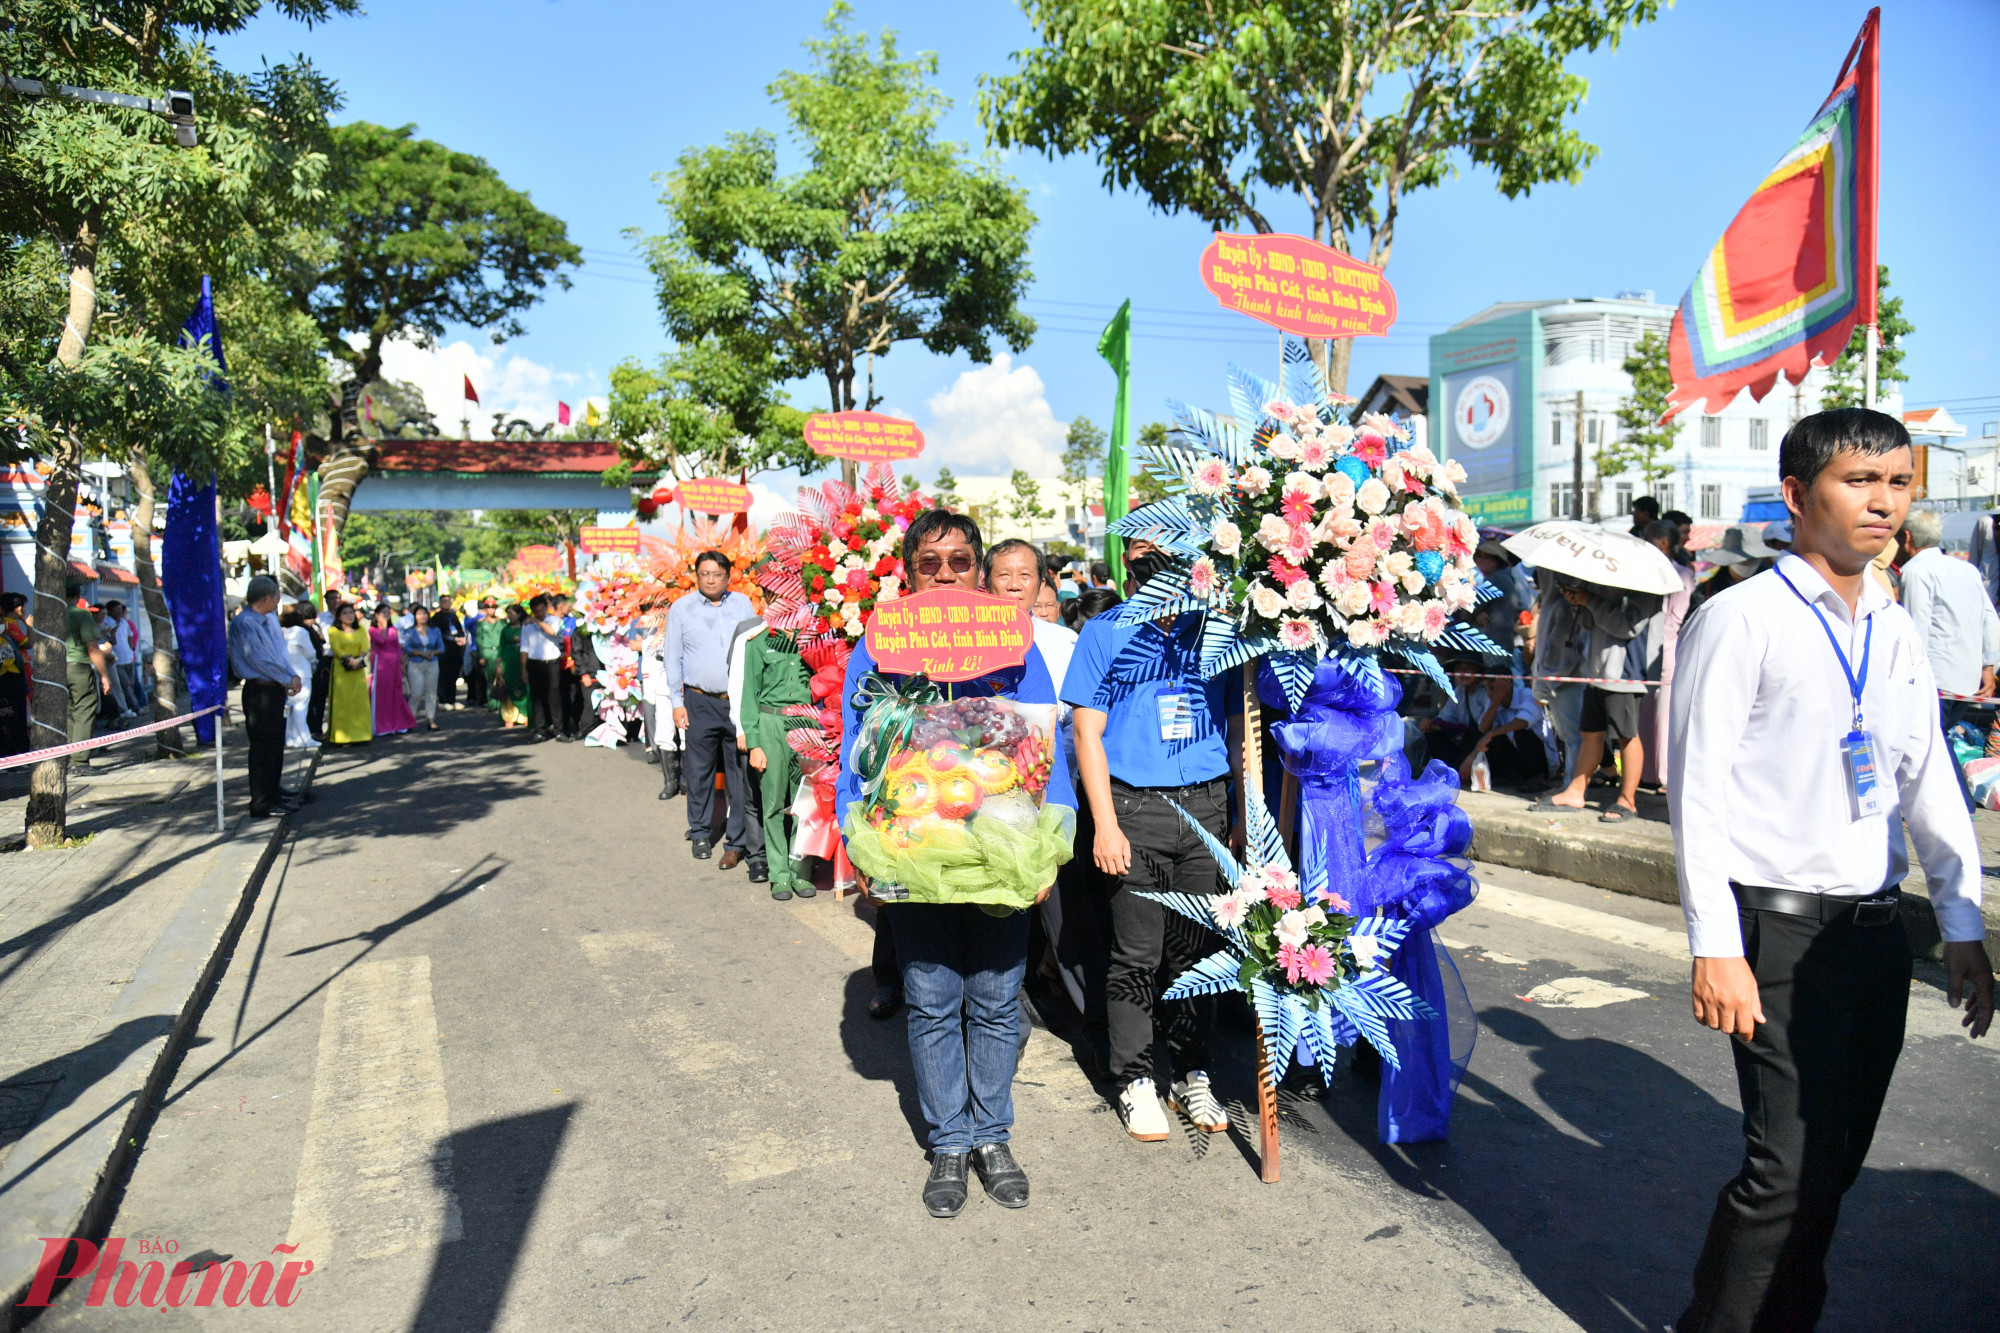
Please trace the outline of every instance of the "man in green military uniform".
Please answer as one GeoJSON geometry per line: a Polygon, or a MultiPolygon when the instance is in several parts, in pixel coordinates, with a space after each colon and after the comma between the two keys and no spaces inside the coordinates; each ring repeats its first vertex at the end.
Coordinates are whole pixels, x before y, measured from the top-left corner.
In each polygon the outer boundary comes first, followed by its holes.
{"type": "Polygon", "coordinates": [[[817,893],[811,882],[798,874],[791,855],[792,823],[789,811],[803,777],[798,757],[785,738],[792,726],[811,727],[810,721],[785,716],[786,706],[811,703],[807,672],[794,635],[765,628],[757,630],[741,643],[743,668],[742,717],[748,743],[750,768],[760,774],[765,850],[774,901],[813,897],[817,893]]]}
{"type": "Polygon", "coordinates": [[[69,741],[73,743],[92,739],[98,718],[101,684],[105,692],[110,692],[109,662],[99,642],[101,636],[99,622],[91,611],[77,605],[83,590],[82,582],[73,580],[66,584],[67,606],[65,626],[66,683],[69,694],[67,716],[69,741]]]}

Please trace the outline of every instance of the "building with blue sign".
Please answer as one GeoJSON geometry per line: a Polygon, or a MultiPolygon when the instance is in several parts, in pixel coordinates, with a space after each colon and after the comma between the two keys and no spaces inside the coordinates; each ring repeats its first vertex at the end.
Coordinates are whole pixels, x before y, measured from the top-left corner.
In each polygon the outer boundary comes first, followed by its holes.
{"type": "MultiPolygon", "coordinates": [[[[1780,383],[1759,403],[1746,391],[1719,414],[1681,413],[1675,445],[1663,460],[1672,470],[1649,484],[1634,471],[1599,477],[1597,452],[1621,432],[1616,413],[1632,386],[1622,364],[1647,331],[1666,338],[1675,309],[1639,292],[1612,298],[1511,302],[1496,305],[1430,338],[1429,438],[1434,452],[1462,463],[1468,476],[1461,489],[1467,509],[1483,524],[1511,527],[1575,513],[1575,460],[1580,422],[1583,457],[1583,517],[1608,521],[1629,514],[1634,497],[1651,492],[1665,509],[1682,509],[1702,524],[1737,521],[1751,492],[1777,485],[1777,446],[1793,420],[1817,410],[1825,373],[1816,367],[1799,387],[1780,383]]],[[[1882,402],[1884,412],[1900,413],[1900,397],[1882,402]]]]}

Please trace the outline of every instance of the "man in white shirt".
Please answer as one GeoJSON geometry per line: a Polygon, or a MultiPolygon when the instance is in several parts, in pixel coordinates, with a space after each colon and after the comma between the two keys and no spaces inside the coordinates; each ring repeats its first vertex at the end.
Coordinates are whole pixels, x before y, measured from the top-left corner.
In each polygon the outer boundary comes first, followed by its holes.
{"type": "Polygon", "coordinates": [[[141,677],[140,637],[138,629],[123,602],[114,599],[105,603],[101,642],[110,654],[114,669],[112,678],[117,687],[117,700],[122,714],[131,715],[145,711],[146,699],[141,677]]]}
{"type": "MultiPolygon", "coordinates": [[[[1901,556],[1902,603],[1914,623],[1940,689],[1951,695],[1988,697],[1994,693],[1995,665],[2000,663],[2000,621],[1979,570],[1967,561],[1956,559],[1940,549],[1943,532],[1942,516],[1934,510],[1912,510],[1896,538],[1901,556]]],[[[1940,700],[1942,726],[1946,735],[1977,706],[1963,698],[1940,700]]],[[[1974,803],[1959,770],[1960,783],[1969,807],[1974,803]]]]}
{"type": "Polygon", "coordinates": [[[1825,1260],[1843,1195],[1859,1175],[1901,1048],[1911,975],[1910,950],[1898,919],[1900,882],[1908,870],[1903,825],[1921,860],[1943,945],[1949,999],[1974,1037],[1984,1036],[1993,1015],[1993,972],[1983,944],[1979,851],[1937,720],[1936,685],[1915,624],[1865,573],[1908,509],[1913,463],[1908,433],[1894,418],[1862,408],[1806,416],[1787,435],[1779,451],[1783,493],[1795,520],[1791,549],[1773,568],[1708,600],[1682,629],[1671,708],[1672,766],[1669,790],[1681,893],[1694,959],[1692,997],[1696,1020],[1730,1035],[1744,1110],[1745,1163],[1719,1196],[1678,1333],[1813,1327],[1826,1296],[1825,1260]]]}
{"type": "Polygon", "coordinates": [[[561,648],[561,622],[551,613],[549,597],[537,594],[530,602],[528,619],[521,628],[521,652],[529,702],[528,737],[534,743],[555,738],[558,716],[557,690],[561,648]]]}

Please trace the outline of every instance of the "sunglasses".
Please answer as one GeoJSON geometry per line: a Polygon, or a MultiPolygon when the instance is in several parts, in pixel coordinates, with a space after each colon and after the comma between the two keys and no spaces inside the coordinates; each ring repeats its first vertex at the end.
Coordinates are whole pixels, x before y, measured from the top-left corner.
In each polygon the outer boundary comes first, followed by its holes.
{"type": "MultiPolygon", "coordinates": [[[[933,553],[921,557],[916,563],[916,570],[926,577],[935,577],[946,565],[946,559],[933,553]]],[[[949,561],[949,566],[955,574],[968,574],[975,568],[975,561],[969,553],[960,551],[953,554],[949,561]]]]}

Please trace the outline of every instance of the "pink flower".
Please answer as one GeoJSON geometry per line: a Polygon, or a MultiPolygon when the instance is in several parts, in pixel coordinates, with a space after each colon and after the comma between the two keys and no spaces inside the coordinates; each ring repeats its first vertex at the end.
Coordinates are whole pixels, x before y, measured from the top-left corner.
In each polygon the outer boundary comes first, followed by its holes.
{"type": "Polygon", "coordinates": [[[1323,471],[1332,460],[1332,451],[1324,441],[1315,439],[1308,439],[1300,445],[1298,462],[1311,471],[1323,471]]]}
{"type": "Polygon", "coordinates": [[[1263,405],[1263,415],[1276,420],[1288,422],[1296,418],[1296,409],[1290,404],[1281,400],[1273,400],[1263,405]]]}
{"type": "Polygon", "coordinates": [[[1312,521],[1314,510],[1311,500],[1299,491],[1287,491],[1284,495],[1281,507],[1282,515],[1286,522],[1293,524],[1304,524],[1312,521]]]}
{"type": "Polygon", "coordinates": [[[1282,647],[1292,651],[1302,651],[1311,647],[1315,641],[1315,635],[1311,623],[1301,618],[1289,617],[1281,622],[1279,640],[1282,647]]]}
{"type": "Polygon", "coordinates": [[[1281,556],[1272,556],[1269,567],[1271,573],[1286,589],[1307,576],[1303,569],[1281,556]]]}
{"type": "Polygon", "coordinates": [[[1450,557],[1470,556],[1477,543],[1477,530],[1470,516],[1461,511],[1453,515],[1443,547],[1450,557]]]}
{"type": "Polygon", "coordinates": [[[1368,529],[1372,541],[1379,552],[1386,553],[1392,550],[1399,534],[1399,529],[1396,520],[1386,517],[1369,520],[1368,529]]]}
{"type": "Polygon", "coordinates": [[[1288,966],[1288,981],[1296,985],[1301,979],[1312,986],[1324,985],[1334,977],[1335,963],[1330,949],[1320,945],[1308,945],[1303,949],[1296,951],[1296,976],[1288,966]]]}
{"type": "Polygon", "coordinates": [[[1198,494],[1214,497],[1225,494],[1233,482],[1227,463],[1217,458],[1206,458],[1197,463],[1193,471],[1190,487],[1198,494]]]}
{"type": "Polygon", "coordinates": [[[1190,569],[1187,578],[1188,594],[1198,598],[1207,599],[1214,596],[1220,584],[1220,580],[1213,562],[1209,557],[1203,557],[1195,561],[1190,569]]]}
{"type": "Polygon", "coordinates": [[[1387,615],[1395,609],[1399,600],[1395,584],[1391,582],[1377,582],[1372,585],[1372,593],[1370,611],[1379,616],[1387,615]]]}
{"type": "Polygon", "coordinates": [[[1267,889],[1268,901],[1281,911],[1291,911],[1301,906],[1302,900],[1300,892],[1294,885],[1275,884],[1267,889]]]}
{"type": "Polygon", "coordinates": [[[1277,952],[1276,962],[1285,970],[1288,983],[1297,984],[1301,974],[1302,951],[1289,944],[1281,944],[1277,952]]]}
{"type": "Polygon", "coordinates": [[[1351,451],[1352,455],[1360,458],[1372,467],[1379,468],[1387,457],[1386,439],[1375,429],[1363,429],[1354,439],[1351,451]]]}
{"type": "Polygon", "coordinates": [[[1351,912],[1351,905],[1343,896],[1329,889],[1322,889],[1314,896],[1316,901],[1331,910],[1343,913],[1351,912]]]}
{"type": "Polygon", "coordinates": [[[1449,620],[1449,616],[1442,602],[1434,600],[1427,603],[1424,608],[1423,636],[1428,640],[1435,640],[1444,630],[1449,620]]]}
{"type": "Polygon", "coordinates": [[[1226,930],[1240,927],[1246,916],[1248,907],[1241,897],[1233,893],[1211,897],[1209,904],[1211,914],[1218,927],[1226,930]]]}

